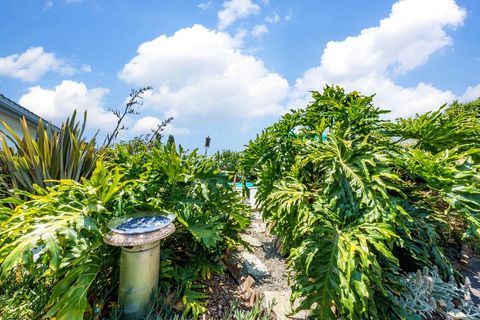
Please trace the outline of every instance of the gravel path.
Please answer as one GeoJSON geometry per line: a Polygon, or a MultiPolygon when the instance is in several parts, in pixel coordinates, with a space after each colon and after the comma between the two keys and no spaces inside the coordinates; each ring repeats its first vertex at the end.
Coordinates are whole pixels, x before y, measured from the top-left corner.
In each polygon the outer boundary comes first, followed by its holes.
{"type": "Polygon", "coordinates": [[[254,239],[256,239],[260,242],[261,246],[251,246],[254,255],[258,257],[264,264],[270,273],[270,276],[257,280],[255,287],[262,291],[268,291],[289,290],[288,281],[288,272],[286,267],[285,258],[278,253],[274,246],[274,238],[268,234],[266,230],[265,225],[259,218],[252,220],[252,226],[247,230],[246,234],[254,239]]]}
{"type": "Polygon", "coordinates": [[[306,319],[306,312],[301,312],[295,315],[290,315],[291,311],[290,300],[291,291],[288,284],[289,272],[287,269],[285,258],[279,254],[274,244],[274,238],[268,232],[265,224],[262,220],[259,212],[252,212],[252,224],[242,237],[250,246],[253,255],[258,259],[262,269],[268,270],[269,275],[264,277],[259,277],[256,279],[255,288],[262,292],[265,298],[264,303],[266,307],[273,305],[273,310],[277,320],[306,319]]]}

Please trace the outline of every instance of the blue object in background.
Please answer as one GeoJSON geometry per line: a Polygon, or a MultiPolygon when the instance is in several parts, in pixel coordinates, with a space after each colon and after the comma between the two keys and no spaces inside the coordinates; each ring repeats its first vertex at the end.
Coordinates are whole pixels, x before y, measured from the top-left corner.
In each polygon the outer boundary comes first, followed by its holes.
{"type": "MultiPolygon", "coordinates": [[[[243,183],[239,182],[237,182],[236,184],[235,182],[235,186],[238,190],[239,189],[243,188],[243,183]]],[[[250,189],[254,187],[254,184],[250,182],[246,182],[245,184],[248,189],[250,189]]]]}

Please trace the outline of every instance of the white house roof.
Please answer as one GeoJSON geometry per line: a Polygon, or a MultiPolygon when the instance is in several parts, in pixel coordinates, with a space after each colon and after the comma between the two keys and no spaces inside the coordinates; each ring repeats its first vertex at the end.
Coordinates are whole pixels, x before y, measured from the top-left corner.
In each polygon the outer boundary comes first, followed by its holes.
{"type": "MultiPolygon", "coordinates": [[[[40,117],[17,103],[1,94],[0,95],[0,110],[9,115],[16,118],[20,118],[24,117],[30,124],[36,127],[39,121],[40,117]]],[[[60,131],[60,129],[52,123],[43,119],[42,119],[45,125],[52,128],[56,131],[60,131]]]]}

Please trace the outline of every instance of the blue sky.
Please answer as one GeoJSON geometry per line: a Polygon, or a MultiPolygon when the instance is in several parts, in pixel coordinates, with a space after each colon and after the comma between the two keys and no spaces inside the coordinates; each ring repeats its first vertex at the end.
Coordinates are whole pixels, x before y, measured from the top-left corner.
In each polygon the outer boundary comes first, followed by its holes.
{"type": "Polygon", "coordinates": [[[0,2],[0,12],[4,13],[0,30],[0,92],[45,118],[58,124],[76,108],[89,113],[89,132],[101,129],[101,135],[110,130],[115,120],[108,110],[122,105],[131,88],[149,85],[154,88],[146,97],[140,115],[127,119],[129,129],[122,134],[125,139],[147,132],[168,115],[175,118],[167,132],[174,134],[177,140],[188,148],[201,147],[206,136],[212,136],[212,149],[241,149],[244,144],[291,107],[304,106],[308,101],[308,90],[321,90],[325,84],[339,84],[350,90],[358,90],[367,94],[376,93],[375,102],[377,106],[392,110],[390,117],[407,116],[430,110],[456,99],[466,101],[480,96],[480,2],[475,0],[329,1],[230,0],[226,1],[160,1],[27,0],[0,2]]]}

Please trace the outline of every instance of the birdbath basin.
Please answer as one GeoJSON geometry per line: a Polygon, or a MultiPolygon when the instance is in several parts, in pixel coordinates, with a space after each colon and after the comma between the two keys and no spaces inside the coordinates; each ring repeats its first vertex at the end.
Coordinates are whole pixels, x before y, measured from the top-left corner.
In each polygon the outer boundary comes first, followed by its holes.
{"type": "Polygon", "coordinates": [[[123,319],[143,319],[146,313],[152,298],[152,294],[157,287],[158,283],[160,264],[160,240],[165,238],[176,230],[173,222],[175,215],[167,215],[161,212],[138,212],[131,215],[114,218],[109,222],[108,227],[110,230],[104,237],[104,241],[108,244],[121,247],[120,268],[119,299],[119,304],[122,311],[123,319]]]}

